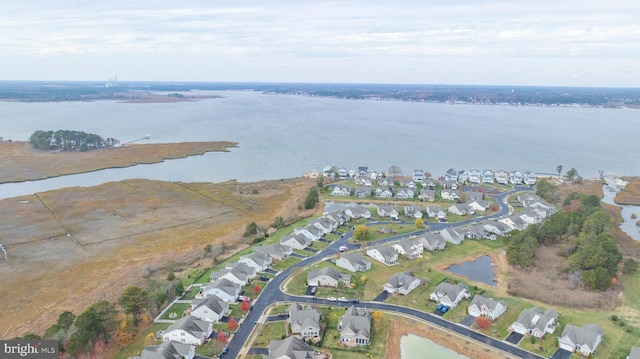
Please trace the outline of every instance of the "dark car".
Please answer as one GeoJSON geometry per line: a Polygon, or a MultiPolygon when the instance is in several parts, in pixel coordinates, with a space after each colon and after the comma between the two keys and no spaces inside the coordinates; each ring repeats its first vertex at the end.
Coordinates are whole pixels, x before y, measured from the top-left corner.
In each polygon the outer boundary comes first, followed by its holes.
{"type": "Polygon", "coordinates": [[[224,346],[222,349],[221,353],[224,354],[226,354],[228,351],[229,350],[228,346],[224,346]]]}
{"type": "Polygon", "coordinates": [[[359,299],[358,298],[354,298],[350,301],[353,303],[357,303],[355,304],[359,303],[359,299]]]}

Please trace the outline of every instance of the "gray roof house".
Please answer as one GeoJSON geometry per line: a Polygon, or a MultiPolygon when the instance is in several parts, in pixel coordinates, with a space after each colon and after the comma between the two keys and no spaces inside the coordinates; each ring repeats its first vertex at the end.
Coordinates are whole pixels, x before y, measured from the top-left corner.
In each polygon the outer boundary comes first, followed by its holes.
{"type": "Polygon", "coordinates": [[[628,357],[627,355],[627,359],[640,359],[640,347],[632,347],[630,351],[630,353],[628,357]]]}
{"type": "Polygon", "coordinates": [[[377,212],[379,216],[384,217],[389,217],[393,220],[398,220],[399,216],[398,212],[395,205],[380,204],[377,208],[377,212]]]}
{"type": "Polygon", "coordinates": [[[481,295],[475,295],[470,304],[468,308],[468,314],[475,317],[479,317],[483,316],[493,320],[497,319],[500,315],[506,311],[507,306],[506,302],[502,301],[496,301],[492,298],[488,298],[481,295]]]}
{"type": "Polygon", "coordinates": [[[229,306],[227,302],[215,295],[212,295],[203,300],[193,299],[191,306],[192,308],[191,315],[201,320],[209,322],[220,322],[223,317],[229,314],[229,306]]]}
{"type": "Polygon", "coordinates": [[[297,234],[287,235],[280,238],[280,244],[285,245],[294,249],[302,250],[308,247],[311,243],[311,239],[301,233],[295,233],[297,234]]]}
{"type": "Polygon", "coordinates": [[[324,267],[319,269],[313,269],[308,272],[307,279],[307,284],[310,286],[326,286],[337,287],[341,281],[346,284],[350,284],[351,275],[342,273],[331,267],[324,267]]]}
{"type": "Polygon", "coordinates": [[[458,245],[461,244],[464,239],[464,234],[451,227],[448,227],[439,232],[439,235],[445,240],[450,243],[458,245]]]}
{"type": "Polygon", "coordinates": [[[368,345],[370,341],[371,320],[372,316],[370,312],[363,308],[356,308],[355,306],[351,306],[346,311],[344,315],[339,318],[338,329],[340,332],[340,343],[349,346],[355,346],[368,345]]]}
{"type": "Polygon", "coordinates": [[[219,280],[225,278],[229,280],[242,286],[247,285],[251,279],[255,278],[257,274],[256,268],[248,265],[244,263],[240,262],[227,267],[219,271],[211,272],[210,275],[210,281],[214,282],[219,280]]]}
{"type": "Polygon", "coordinates": [[[423,234],[425,235],[415,238],[423,244],[423,248],[430,251],[441,250],[445,249],[446,245],[446,240],[439,234],[428,233],[423,234]]]}
{"type": "Polygon", "coordinates": [[[304,338],[320,338],[321,332],[320,319],[321,315],[319,311],[309,306],[303,306],[297,303],[293,303],[289,308],[289,316],[287,320],[290,324],[292,333],[299,334],[304,338]]]}
{"type": "Polygon", "coordinates": [[[529,334],[537,338],[542,338],[546,333],[553,334],[557,326],[558,320],[558,314],[552,309],[543,312],[542,310],[535,306],[534,308],[523,310],[516,320],[511,326],[511,330],[521,334],[529,334]]]}
{"type": "Polygon", "coordinates": [[[422,211],[421,210],[419,206],[405,206],[404,209],[405,216],[409,218],[413,218],[418,219],[423,217],[422,211]]]}
{"type": "Polygon", "coordinates": [[[346,253],[341,255],[336,261],[337,266],[348,270],[353,272],[357,272],[369,270],[371,267],[371,262],[367,261],[362,254],[358,253],[346,253]]]}
{"type": "Polygon", "coordinates": [[[346,209],[344,210],[345,215],[351,218],[355,219],[364,218],[366,219],[371,218],[371,214],[369,210],[364,206],[360,205],[356,205],[346,209]]]}
{"type": "Polygon", "coordinates": [[[355,196],[360,198],[369,197],[371,196],[371,189],[367,187],[363,188],[356,188],[354,191],[355,196]]]}
{"type": "Polygon", "coordinates": [[[441,193],[441,195],[442,199],[449,200],[457,200],[460,198],[459,191],[454,189],[442,189],[440,193],[441,193]]]}
{"type": "Polygon", "coordinates": [[[404,238],[391,245],[392,247],[398,254],[403,256],[408,259],[414,259],[419,257],[423,253],[424,247],[423,243],[416,239],[404,238]]]}
{"type": "Polygon", "coordinates": [[[425,209],[427,216],[431,218],[444,219],[446,219],[447,212],[440,206],[426,206],[425,209]]]}
{"type": "Polygon", "coordinates": [[[193,359],[195,355],[195,345],[188,344],[172,341],[167,341],[159,345],[152,345],[144,348],[138,357],[133,357],[136,359],[174,359],[178,358],[183,359],[193,359]]]}
{"type": "Polygon", "coordinates": [[[283,340],[271,340],[268,347],[268,354],[264,355],[264,359],[314,359],[314,349],[307,345],[303,340],[296,336],[291,336],[283,340]]]}
{"type": "Polygon", "coordinates": [[[436,286],[434,292],[430,295],[430,299],[434,301],[439,304],[444,304],[452,308],[456,307],[461,300],[470,298],[470,293],[467,286],[463,283],[459,283],[456,285],[444,282],[442,282],[436,286]]]}
{"type": "Polygon", "coordinates": [[[435,190],[426,188],[422,188],[419,193],[418,197],[420,200],[427,201],[434,201],[435,199],[435,190]]]}
{"type": "Polygon", "coordinates": [[[581,328],[571,324],[567,324],[558,340],[559,347],[572,353],[577,351],[586,357],[588,357],[593,354],[602,340],[604,334],[604,330],[596,324],[585,324],[581,328]]]}
{"type": "Polygon", "coordinates": [[[302,228],[294,228],[293,234],[302,234],[312,241],[315,240],[319,240],[325,234],[322,230],[317,227],[313,225],[307,225],[306,227],[302,228]]]}
{"type": "Polygon", "coordinates": [[[241,286],[225,278],[219,280],[210,284],[200,287],[199,293],[194,297],[197,299],[205,299],[211,296],[211,295],[215,295],[220,298],[227,302],[236,302],[240,292],[241,286]]]}
{"type": "Polygon", "coordinates": [[[448,212],[462,216],[475,213],[473,209],[466,204],[454,204],[448,207],[448,212]]]}
{"type": "Polygon", "coordinates": [[[406,295],[420,285],[421,281],[420,279],[415,277],[409,272],[403,272],[401,273],[396,273],[383,285],[383,289],[387,292],[393,294],[399,294],[406,295]]]}
{"type": "Polygon", "coordinates": [[[394,249],[389,246],[378,245],[367,249],[366,254],[371,257],[387,265],[393,265],[397,264],[398,254],[394,249]]]}
{"type": "Polygon", "coordinates": [[[211,322],[207,322],[190,315],[179,319],[171,325],[163,332],[163,341],[174,341],[187,344],[200,345],[204,343],[205,339],[209,337],[213,331],[211,322]]]}
{"type": "Polygon", "coordinates": [[[264,272],[272,263],[272,258],[263,252],[259,251],[254,251],[248,255],[242,256],[238,261],[238,263],[243,263],[248,266],[253,267],[258,272],[264,272]]]}
{"type": "Polygon", "coordinates": [[[282,260],[293,253],[292,247],[278,243],[274,244],[254,247],[254,251],[263,253],[267,255],[273,259],[282,260]]]}

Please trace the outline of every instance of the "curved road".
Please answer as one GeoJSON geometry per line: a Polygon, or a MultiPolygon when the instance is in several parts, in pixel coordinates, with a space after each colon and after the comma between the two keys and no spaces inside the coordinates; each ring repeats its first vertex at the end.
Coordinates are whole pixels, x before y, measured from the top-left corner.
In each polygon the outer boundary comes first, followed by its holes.
{"type": "MultiPolygon", "coordinates": [[[[315,299],[308,297],[290,295],[282,292],[281,285],[287,280],[294,270],[306,267],[325,258],[336,254],[340,246],[346,245],[351,249],[359,248],[359,245],[349,244],[348,240],[353,236],[353,230],[349,230],[342,237],[331,243],[328,247],[280,272],[274,279],[269,282],[260,295],[254,302],[252,310],[247,313],[228,345],[229,350],[225,357],[236,358],[246,344],[255,324],[261,317],[267,307],[274,303],[282,301],[336,305],[332,302],[328,302],[324,299],[315,299]]],[[[387,311],[401,313],[425,320],[443,329],[450,330],[462,335],[521,358],[545,359],[542,357],[507,343],[482,334],[436,316],[419,310],[377,302],[360,302],[358,306],[387,311]]],[[[441,230],[447,227],[463,226],[477,221],[501,217],[509,213],[509,208],[503,199],[514,193],[531,190],[531,187],[517,187],[513,190],[493,196],[500,205],[500,211],[492,215],[475,217],[472,219],[460,222],[430,224],[428,229],[383,239],[372,243],[384,243],[424,232],[441,230]]]]}

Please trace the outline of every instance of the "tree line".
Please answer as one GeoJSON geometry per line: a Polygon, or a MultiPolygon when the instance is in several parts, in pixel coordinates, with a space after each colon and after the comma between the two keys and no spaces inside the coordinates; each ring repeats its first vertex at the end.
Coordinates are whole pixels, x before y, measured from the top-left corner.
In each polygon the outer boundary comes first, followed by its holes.
{"type": "Polygon", "coordinates": [[[94,149],[114,146],[118,141],[114,139],[104,139],[100,136],[96,134],[88,133],[82,131],[68,130],[46,131],[40,130],[33,133],[29,138],[29,142],[35,149],[49,151],[53,150],[66,151],[86,151],[94,149]]]}
{"type": "MultiPolygon", "coordinates": [[[[533,225],[524,230],[515,233],[507,239],[507,257],[510,264],[525,268],[535,266],[536,250],[541,246],[555,245],[562,249],[559,253],[568,258],[568,270],[580,277],[585,288],[592,290],[605,290],[615,284],[618,266],[622,259],[622,254],[610,230],[611,226],[610,216],[601,206],[599,198],[595,195],[588,195],[572,193],[565,200],[563,204],[563,210],[549,217],[540,225],[533,225]]],[[[635,269],[637,263],[627,263],[635,269]]]]}

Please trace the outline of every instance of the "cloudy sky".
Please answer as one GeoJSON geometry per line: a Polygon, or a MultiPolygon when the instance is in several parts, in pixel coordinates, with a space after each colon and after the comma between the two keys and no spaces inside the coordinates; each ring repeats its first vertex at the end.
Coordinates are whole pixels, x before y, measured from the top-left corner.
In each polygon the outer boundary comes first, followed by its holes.
{"type": "Polygon", "coordinates": [[[82,0],[27,0],[23,1],[3,1],[0,7],[0,80],[105,80],[115,75],[122,81],[217,81],[460,84],[479,84],[640,87],[640,0],[527,0],[360,0],[348,1],[266,0],[244,1],[212,0],[137,0],[86,1],[82,0]]]}

